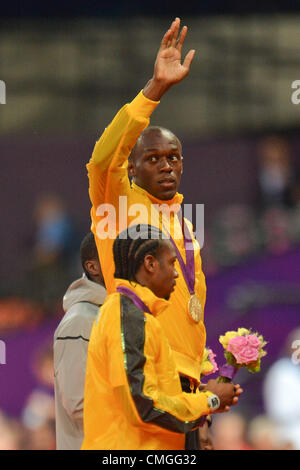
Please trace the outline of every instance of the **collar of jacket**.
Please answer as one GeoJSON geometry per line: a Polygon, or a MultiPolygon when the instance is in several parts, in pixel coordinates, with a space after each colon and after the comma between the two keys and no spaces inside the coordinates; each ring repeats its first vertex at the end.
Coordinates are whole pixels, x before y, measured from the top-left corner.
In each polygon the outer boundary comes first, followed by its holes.
{"type": "Polygon", "coordinates": [[[106,299],[107,293],[105,287],[93,281],[89,280],[84,273],[83,276],[72,283],[67,290],[63,298],[63,307],[65,312],[73,306],[74,304],[82,302],[87,302],[92,303],[98,306],[102,305],[106,299]]]}
{"type": "Polygon", "coordinates": [[[144,303],[149,309],[152,315],[156,316],[162,313],[170,304],[170,302],[162,298],[157,297],[149,288],[141,285],[134,282],[130,282],[126,280],[122,279],[116,279],[115,281],[116,287],[121,286],[125,287],[129,289],[134,292],[138,296],[139,296],[144,303]]]}
{"type": "MultiPolygon", "coordinates": [[[[132,183],[132,189],[139,193],[144,195],[150,199],[153,204],[157,204],[159,205],[166,204],[170,206],[174,204],[178,204],[180,206],[182,203],[183,199],[183,195],[177,192],[176,193],[172,199],[168,200],[161,200],[155,197],[142,188],[137,185],[133,182],[132,183]]],[[[177,213],[180,209],[180,207],[178,207],[178,211],[175,212],[177,213]]]]}

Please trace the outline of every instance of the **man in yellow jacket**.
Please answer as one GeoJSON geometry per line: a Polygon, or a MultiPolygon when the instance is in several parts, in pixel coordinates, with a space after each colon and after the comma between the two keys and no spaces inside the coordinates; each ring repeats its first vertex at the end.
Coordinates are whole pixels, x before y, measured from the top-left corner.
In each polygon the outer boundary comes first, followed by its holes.
{"type": "MultiPolygon", "coordinates": [[[[183,168],[182,149],[181,144],[175,135],[166,129],[158,127],[148,127],[151,115],[166,91],[173,85],[183,80],[188,74],[194,56],[195,50],[189,51],[181,65],[181,51],[187,31],[187,26],[183,27],[180,34],[180,21],[177,17],[162,39],[155,64],[153,77],[133,101],[122,108],[96,144],[90,161],[87,166],[89,179],[89,192],[92,205],[91,214],[93,231],[108,293],[114,292],[116,288],[112,250],[113,242],[119,232],[134,223],[149,223],[162,229],[164,233],[171,235],[176,249],[178,277],[175,290],[170,304],[159,321],[172,349],[176,365],[182,378],[182,385],[187,392],[199,385],[201,364],[206,338],[203,315],[206,297],[206,286],[201,264],[200,249],[198,242],[192,237],[192,250],[188,249],[179,215],[179,211],[183,196],[177,192],[183,168]],[[133,180],[131,186],[128,177],[128,171],[133,180]]],[[[190,222],[185,220],[184,233],[189,233],[193,230],[190,222]]]]}
{"type": "Polygon", "coordinates": [[[116,267],[115,276],[117,292],[110,295],[100,311],[92,329],[88,351],[84,401],[84,441],[81,449],[124,450],[181,450],[185,448],[185,436],[187,432],[202,425],[206,414],[228,410],[229,406],[236,404],[242,391],[237,385],[219,383],[211,379],[201,392],[197,389],[194,393],[186,393],[182,391],[180,380],[171,349],[158,320],[164,314],[169,304],[168,300],[175,287],[178,274],[175,267],[176,253],[170,241],[163,239],[162,231],[147,225],[138,225],[139,237],[135,236],[134,227],[130,227],[116,238],[113,248],[116,267]]]}

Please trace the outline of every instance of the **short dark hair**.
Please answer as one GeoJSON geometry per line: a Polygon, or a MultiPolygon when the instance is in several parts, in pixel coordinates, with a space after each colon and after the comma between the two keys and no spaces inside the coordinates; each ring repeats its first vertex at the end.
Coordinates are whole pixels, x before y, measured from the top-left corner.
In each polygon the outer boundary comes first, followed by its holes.
{"type": "Polygon", "coordinates": [[[89,273],[87,271],[85,267],[85,262],[91,260],[99,260],[98,253],[95,241],[94,234],[90,231],[83,239],[80,246],[80,254],[82,267],[86,275],[89,277],[89,273]]]}
{"type": "Polygon", "coordinates": [[[161,133],[165,131],[166,131],[174,136],[178,141],[181,148],[181,144],[179,140],[175,134],[170,130],[161,126],[160,126],[150,125],[152,126],[148,126],[140,135],[135,145],[132,150],[128,159],[130,160],[128,161],[134,161],[135,159],[136,147],[137,149],[138,144],[143,137],[148,134],[151,133],[161,133]]]}
{"type": "Polygon", "coordinates": [[[139,225],[132,226],[120,233],[115,240],[113,246],[113,251],[115,266],[115,270],[114,277],[131,281],[137,282],[135,276],[139,268],[142,264],[146,255],[151,254],[157,257],[158,255],[158,251],[162,243],[164,238],[163,234],[159,228],[144,224],[137,224],[139,225]]]}

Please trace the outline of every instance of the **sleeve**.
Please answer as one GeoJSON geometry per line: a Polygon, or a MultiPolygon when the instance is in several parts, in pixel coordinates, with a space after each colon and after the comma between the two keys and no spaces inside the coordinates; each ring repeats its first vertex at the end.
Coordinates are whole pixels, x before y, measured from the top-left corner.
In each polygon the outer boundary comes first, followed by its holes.
{"type": "Polygon", "coordinates": [[[151,425],[159,426],[165,430],[180,433],[185,433],[199,426],[203,421],[203,416],[210,413],[207,399],[211,392],[199,392],[192,394],[182,392],[178,372],[175,365],[170,347],[157,320],[149,316],[146,322],[142,316],[129,309],[122,316],[122,337],[124,361],[131,398],[140,420],[141,425],[147,425],[148,431],[158,432],[151,425]]]}
{"type": "MultiPolygon", "coordinates": [[[[64,334],[55,339],[54,344],[54,360],[55,368],[54,372],[56,379],[57,389],[62,403],[69,416],[76,420],[83,420],[83,403],[87,353],[89,341],[89,337],[79,336],[73,336],[64,331],[64,334]]],[[[77,329],[80,329],[80,319],[73,320],[73,327],[75,327],[74,322],[75,320],[77,329]]],[[[86,331],[86,324],[84,329],[86,331]]]]}
{"type": "Polygon", "coordinates": [[[126,195],[129,188],[129,182],[127,174],[127,168],[128,158],[140,134],[149,124],[150,116],[159,102],[152,101],[146,98],[141,91],[131,103],[125,105],[117,114],[109,126],[107,127],[99,140],[96,144],[90,161],[87,166],[89,181],[89,193],[92,204],[97,207],[101,204],[106,203],[115,204],[118,200],[119,195],[126,195]]]}

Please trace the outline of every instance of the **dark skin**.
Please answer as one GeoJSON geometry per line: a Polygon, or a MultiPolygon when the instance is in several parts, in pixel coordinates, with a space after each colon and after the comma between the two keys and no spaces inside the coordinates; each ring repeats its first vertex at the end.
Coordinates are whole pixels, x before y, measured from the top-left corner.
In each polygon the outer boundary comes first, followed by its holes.
{"type": "Polygon", "coordinates": [[[154,73],[152,78],[147,84],[143,90],[144,95],[152,101],[159,101],[162,97],[169,89],[172,86],[182,81],[188,74],[195,54],[195,50],[190,50],[181,65],[182,56],[181,55],[182,48],[187,32],[187,26],[183,27],[181,32],[179,34],[180,26],[180,19],[176,18],[172,23],[170,28],[163,37],[156,59],[154,67],[154,73]]]}
{"type": "Polygon", "coordinates": [[[104,279],[103,276],[99,260],[97,259],[93,259],[85,261],[84,266],[89,275],[89,279],[92,281],[105,287],[104,279]]]}
{"type": "Polygon", "coordinates": [[[208,423],[206,422],[203,426],[199,427],[199,436],[200,446],[200,450],[214,450],[214,447],[211,435],[208,427],[208,423]]]}
{"type": "Polygon", "coordinates": [[[172,132],[163,128],[150,129],[143,133],[138,140],[130,159],[128,167],[128,171],[134,182],[152,195],[161,200],[171,200],[175,195],[179,186],[183,168],[182,147],[180,142],[172,132]]]}
{"type": "Polygon", "coordinates": [[[149,288],[156,296],[168,300],[174,290],[176,283],[176,278],[178,278],[178,273],[175,268],[175,263],[177,258],[175,250],[173,246],[169,240],[165,240],[160,243],[156,256],[149,254],[145,256],[144,261],[136,274],[136,279],[138,283],[149,288]]]}

